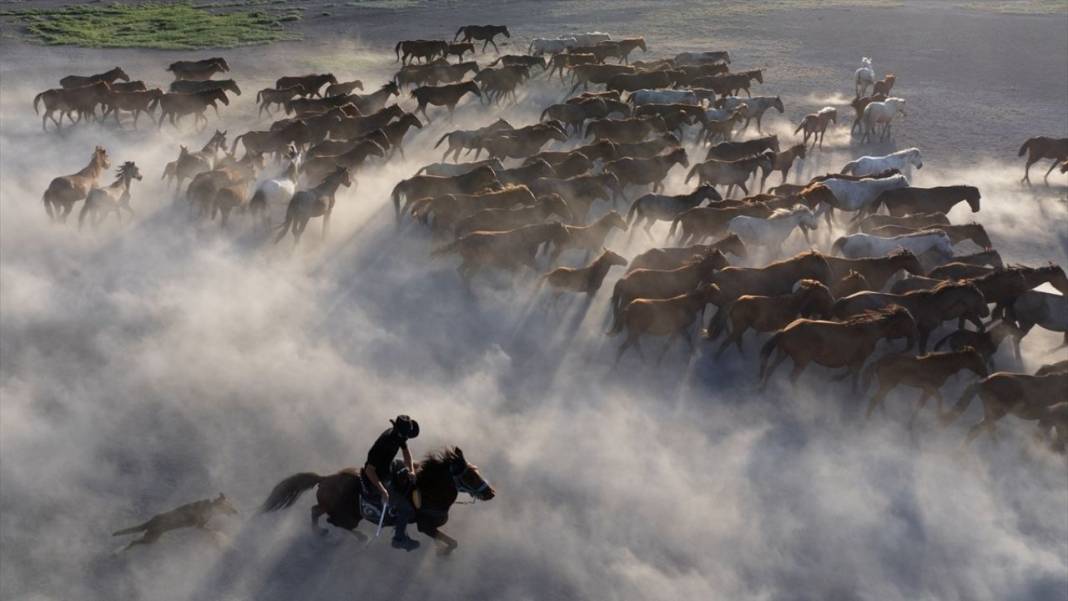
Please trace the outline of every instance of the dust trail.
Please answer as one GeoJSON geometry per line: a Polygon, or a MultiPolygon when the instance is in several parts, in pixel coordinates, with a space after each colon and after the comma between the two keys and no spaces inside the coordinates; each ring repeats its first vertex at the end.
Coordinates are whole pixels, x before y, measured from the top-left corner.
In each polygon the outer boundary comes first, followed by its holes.
{"type": "MultiPolygon", "coordinates": [[[[884,414],[864,424],[855,398],[815,367],[795,391],[778,379],[766,396],[755,393],[756,339],[714,363],[705,344],[695,358],[676,345],[658,368],[629,356],[615,372],[608,371],[619,339],[604,337],[608,292],[621,271],[615,270],[590,306],[571,298],[549,313],[528,282],[489,277],[472,299],[459,285],[451,260],[430,261],[431,237],[414,226],[395,233],[387,194],[396,181],[441,156],[431,145],[447,129],[482,126],[491,119],[475,104],[464,105],[450,124],[441,115],[409,139],[406,160],[368,166],[355,189],[341,192],[329,239],[320,242],[313,226],[300,249],[267,243],[239,218],[229,233],[212,223],[192,224],[157,177],[180,143],[202,144],[206,135],[168,129],[133,134],[94,126],[41,136],[27,100],[46,83],[29,77],[3,89],[0,178],[0,286],[3,419],[0,423],[1,593],[5,598],[178,599],[426,598],[446,592],[457,598],[1052,598],[1065,587],[1068,562],[1067,482],[1063,460],[1032,444],[1027,425],[1004,421],[1001,443],[960,454],[961,429],[940,430],[928,411],[913,434],[902,428],[914,394],[894,393],[884,414]],[[447,528],[462,544],[452,558],[360,546],[338,531],[321,540],[307,532],[308,498],[283,515],[250,515],[276,481],[298,470],[325,473],[361,462],[368,444],[399,411],[417,416],[424,428],[416,452],[458,443],[501,493],[492,502],[456,507],[447,528]],[[136,220],[90,232],[48,224],[38,197],[51,177],[79,169],[98,142],[111,149],[115,162],[136,159],[147,175],[133,190],[136,220]],[[218,551],[194,532],[175,532],[153,547],[117,558],[110,532],[181,503],[221,491],[235,499],[244,515],[222,523],[234,540],[218,551]]],[[[930,165],[915,175],[918,186],[961,181],[981,186],[984,222],[1009,260],[1066,262],[1064,188],[1019,187],[1019,164],[988,163],[930,165]]],[[[536,81],[520,106],[504,109],[515,125],[529,123],[561,90],[536,81]]],[[[223,116],[230,133],[268,124],[242,116],[255,113],[247,91],[223,116]]],[[[841,166],[852,154],[837,129],[831,147],[809,159],[823,170],[841,166]]],[[[1056,337],[1040,331],[1025,340],[1025,368],[1034,369],[1056,337]]],[[[616,233],[607,245],[630,257],[649,246],[647,238],[616,233]]],[[[381,58],[340,53],[356,73],[381,58]]],[[[295,58],[264,52],[264,69],[295,58]]],[[[670,192],[685,192],[680,169],[667,181],[670,192]]],[[[241,77],[265,85],[279,69],[241,77]]],[[[149,72],[161,61],[149,55],[134,70],[149,72]]],[[[965,380],[948,385],[946,399],[955,399],[965,380]]],[[[768,125],[781,132],[789,123],[777,114],[768,125]]],[[[381,81],[388,69],[379,66],[364,81],[381,81]]],[[[784,251],[805,247],[795,236],[784,251]]],[[[973,408],[961,423],[979,419],[973,408]]]]}

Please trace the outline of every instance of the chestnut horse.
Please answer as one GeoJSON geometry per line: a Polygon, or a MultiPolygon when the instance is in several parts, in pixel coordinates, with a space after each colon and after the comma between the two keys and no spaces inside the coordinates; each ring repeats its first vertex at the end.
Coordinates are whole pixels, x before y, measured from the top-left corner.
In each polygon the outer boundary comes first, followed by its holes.
{"type": "Polygon", "coordinates": [[[86,167],[74,174],[58,177],[52,180],[43,195],[44,205],[50,219],[63,222],[70,213],[75,202],[85,199],[103,171],[110,167],[110,160],[107,152],[102,146],[97,146],[94,151],[89,163],[86,167]]]}
{"type": "MultiPolygon", "coordinates": [[[[440,529],[448,520],[448,513],[460,493],[466,493],[479,500],[488,501],[495,497],[496,491],[481,474],[477,466],[468,463],[459,447],[453,447],[437,453],[430,454],[415,465],[416,475],[414,488],[410,493],[410,501],[416,509],[413,521],[418,530],[438,542],[442,553],[452,552],[457,546],[457,541],[440,529]]],[[[263,513],[287,508],[294,504],[303,493],[317,486],[316,503],[311,509],[312,528],[321,535],[327,531],[318,526],[318,519],[325,514],[329,523],[352,533],[360,540],[367,540],[367,536],[356,530],[362,519],[378,519],[382,508],[370,506],[362,499],[361,470],[348,468],[326,477],[310,472],[294,474],[276,485],[260,508],[263,513]]],[[[385,520],[385,525],[392,525],[389,520],[385,520]]]]}

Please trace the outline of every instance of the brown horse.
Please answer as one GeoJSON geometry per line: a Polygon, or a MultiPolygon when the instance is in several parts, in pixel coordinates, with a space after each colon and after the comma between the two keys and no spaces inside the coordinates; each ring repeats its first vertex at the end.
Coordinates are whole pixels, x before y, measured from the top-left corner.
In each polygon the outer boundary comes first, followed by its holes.
{"type": "Polygon", "coordinates": [[[943,413],[943,399],[940,389],[950,377],[962,370],[968,370],[980,377],[986,377],[989,373],[986,363],[981,354],[970,346],[957,351],[928,353],[920,356],[905,354],[888,355],[868,365],[862,375],[861,391],[867,391],[874,376],[878,378],[879,386],[869,403],[865,417],[870,418],[875,409],[880,406],[885,398],[895,387],[902,385],[921,389],[921,395],[915,410],[909,420],[909,428],[930,397],[935,397],[939,414],[943,413]]]}
{"type": "Polygon", "coordinates": [[[566,203],[559,195],[552,194],[538,198],[535,204],[525,206],[505,208],[484,208],[457,221],[453,228],[454,236],[460,237],[476,231],[505,231],[546,221],[551,216],[555,215],[563,220],[570,220],[571,214],[566,203]]]}
{"type": "Polygon", "coordinates": [[[964,185],[930,187],[928,188],[908,187],[886,190],[868,204],[865,213],[876,213],[881,206],[885,205],[890,215],[900,217],[911,214],[939,212],[947,214],[959,202],[967,202],[973,214],[979,211],[981,195],[977,187],[964,185]]]}
{"type": "Polygon", "coordinates": [[[680,295],[665,299],[651,298],[639,298],[629,302],[623,310],[619,321],[610,334],[618,333],[625,329],[627,333],[627,337],[618,349],[614,366],[618,364],[625,350],[633,344],[644,360],[644,354],[640,345],[640,337],[645,334],[669,337],[657,361],[658,365],[675,337],[680,337],[687,341],[691,353],[694,349],[693,341],[688,331],[695,322],[699,322],[705,306],[718,296],[718,287],[706,284],[680,295]]]}
{"type": "Polygon", "coordinates": [[[396,59],[406,65],[409,61],[415,62],[416,58],[428,63],[438,57],[446,57],[448,53],[448,43],[440,40],[402,40],[396,44],[395,49],[396,59]]]}
{"type": "Polygon", "coordinates": [[[153,118],[149,107],[164,94],[160,88],[150,90],[127,92],[118,92],[112,91],[108,93],[104,101],[104,111],[100,120],[106,119],[110,113],[114,113],[116,124],[120,124],[120,111],[133,112],[133,125],[136,129],[139,117],[142,112],[153,118]]]}
{"type": "Polygon", "coordinates": [[[72,75],[62,78],[59,83],[62,88],[74,88],[92,84],[101,81],[110,84],[120,79],[126,82],[130,81],[129,77],[121,67],[115,67],[105,72],[88,76],[82,76],[72,75]]]}
{"type": "Polygon", "coordinates": [[[531,183],[531,189],[538,196],[554,193],[558,194],[565,199],[571,209],[575,222],[585,223],[589,211],[595,201],[600,200],[609,200],[622,196],[622,189],[618,178],[613,173],[602,173],[597,175],[582,175],[565,179],[549,178],[538,178],[531,183]]]}
{"type": "Polygon", "coordinates": [[[984,249],[991,249],[993,245],[989,236],[982,224],[970,223],[971,224],[948,225],[926,228],[916,228],[899,225],[887,225],[875,228],[868,232],[874,235],[886,237],[891,237],[935,230],[946,232],[953,244],[957,244],[965,240],[969,240],[984,249]]]}
{"type": "Polygon", "coordinates": [[[837,108],[826,107],[818,112],[805,115],[798,127],[795,130],[794,135],[803,131],[803,145],[807,145],[809,138],[812,137],[814,146],[818,145],[821,149],[826,130],[830,123],[836,123],[837,115],[837,108]]]}
{"type": "Polygon", "coordinates": [[[942,423],[945,427],[966,411],[973,397],[978,394],[983,404],[984,418],[969,430],[965,443],[970,443],[986,429],[996,440],[995,423],[1002,417],[1009,414],[1028,420],[1042,419],[1050,406],[1068,401],[1068,372],[1057,373],[1041,376],[1004,372],[998,372],[968,386],[955,406],[948,412],[942,415],[942,423]]]}
{"type": "Polygon", "coordinates": [[[896,81],[896,77],[893,73],[889,73],[881,80],[874,82],[873,87],[873,96],[880,95],[889,96],[890,93],[896,81]]]}
{"type": "Polygon", "coordinates": [[[758,332],[769,332],[781,329],[799,317],[830,318],[834,300],[829,289],[823,284],[814,280],[803,279],[799,281],[797,289],[790,294],[774,296],[742,295],[727,308],[727,321],[730,325],[730,332],[721,344],[716,354],[717,359],[733,342],[742,353],[742,339],[749,327],[758,332]]]}
{"type": "Polygon", "coordinates": [[[311,74],[300,76],[287,76],[279,78],[276,82],[275,89],[281,90],[300,85],[305,91],[300,94],[302,95],[310,94],[317,97],[321,96],[320,90],[323,85],[332,84],[338,84],[338,81],[332,73],[325,73],[323,74],[311,74]]]}
{"type": "Polygon", "coordinates": [[[759,375],[761,382],[761,390],[765,388],[770,377],[777,367],[788,357],[795,362],[789,378],[794,385],[806,367],[813,362],[830,368],[847,367],[844,377],[852,373],[854,393],[858,390],[861,369],[880,339],[907,338],[906,349],[911,348],[917,336],[917,324],[908,310],[899,306],[892,306],[881,310],[866,312],[843,321],[825,321],[805,319],[796,320],[772,336],[762,347],[759,375]],[[769,361],[777,350],[778,354],[769,367],[769,361]]]}
{"type": "Polygon", "coordinates": [[[400,181],[393,189],[391,197],[395,210],[395,215],[399,226],[401,211],[401,200],[405,201],[406,207],[414,199],[447,194],[472,194],[487,189],[498,190],[502,188],[492,168],[483,166],[462,175],[447,177],[442,177],[426,175],[418,175],[400,181]]]}
{"type": "MultiPolygon", "coordinates": [[[[442,545],[442,552],[450,552],[457,547],[457,541],[440,529],[448,521],[448,512],[460,493],[466,493],[478,500],[488,501],[495,497],[496,491],[481,474],[477,466],[467,462],[459,446],[428,455],[415,465],[416,474],[414,489],[409,493],[410,501],[416,510],[414,520],[418,530],[442,545]]],[[[362,469],[349,468],[328,476],[322,476],[310,472],[298,473],[283,480],[276,485],[261,507],[262,512],[276,511],[293,505],[304,492],[317,486],[316,503],[311,509],[312,529],[318,533],[326,533],[317,525],[321,516],[326,514],[328,523],[352,533],[363,542],[368,537],[356,530],[362,518],[377,524],[383,508],[373,499],[365,498],[364,490],[367,485],[362,483],[362,469]]],[[[389,520],[384,520],[384,525],[393,525],[389,520]]]]}
{"type": "Polygon", "coordinates": [[[560,244],[556,244],[550,259],[550,264],[554,264],[564,250],[573,249],[583,250],[591,254],[604,247],[605,241],[612,230],[617,228],[623,231],[627,230],[627,225],[623,218],[614,210],[606,213],[591,224],[586,226],[564,225],[567,236],[560,244]]]}
{"type": "Polygon", "coordinates": [[[653,194],[663,191],[663,181],[673,166],[677,164],[682,167],[689,167],[687,154],[684,148],[678,147],[670,151],[650,158],[636,158],[624,157],[604,164],[604,170],[617,176],[622,186],[641,186],[652,185],[653,194]]]}
{"type": "Polygon", "coordinates": [[[468,43],[482,41],[483,43],[482,51],[485,52],[488,45],[492,45],[498,54],[499,50],[493,39],[499,35],[503,35],[507,38],[510,38],[510,33],[506,25],[468,25],[459,27],[454,37],[454,42],[463,36],[462,41],[468,43]]]}
{"type": "Polygon", "coordinates": [[[669,241],[679,230],[679,243],[698,242],[707,238],[717,238],[727,234],[727,226],[732,219],[739,216],[766,218],[771,216],[773,210],[763,203],[757,202],[733,206],[719,206],[699,207],[687,210],[676,216],[672,221],[668,236],[669,241]]]}
{"type": "Polygon", "coordinates": [[[50,117],[58,130],[61,126],[63,117],[67,116],[73,125],[84,117],[95,116],[95,105],[105,102],[110,91],[109,85],[103,81],[98,81],[80,87],[51,89],[37,94],[33,100],[34,110],[37,115],[39,102],[43,102],[45,110],[42,120],[42,130],[46,130],[47,121],[50,117]],[[74,119],[74,113],[78,113],[78,121],[74,119]],[[54,115],[57,111],[60,115],[59,120],[54,115]]]}
{"type": "Polygon", "coordinates": [[[1023,331],[1012,323],[1005,321],[1000,321],[987,327],[983,332],[961,329],[951,333],[936,342],[933,348],[937,351],[947,344],[951,350],[958,351],[968,347],[972,348],[982,355],[990,367],[994,369],[994,356],[1003,341],[1010,339],[1016,342],[1024,335],[1023,331]]]}
{"type": "Polygon", "coordinates": [[[611,300],[613,325],[609,333],[618,332],[622,327],[621,321],[623,309],[635,299],[666,299],[693,291],[700,284],[709,280],[716,271],[727,266],[727,260],[721,252],[715,251],[695,261],[672,270],[638,269],[629,272],[615,284],[611,300]]]}
{"type": "Polygon", "coordinates": [[[330,97],[328,96],[346,95],[351,94],[355,90],[363,91],[363,84],[361,80],[354,80],[346,82],[331,83],[325,90],[324,96],[330,97]]]}
{"type": "Polygon", "coordinates": [[[76,173],[69,175],[57,177],[51,181],[43,196],[44,205],[49,218],[63,223],[72,210],[75,202],[85,199],[101,174],[110,167],[110,159],[106,150],[100,146],[96,146],[88,165],[76,173]]]}
{"type": "Polygon", "coordinates": [[[745,195],[749,193],[746,183],[755,173],[758,168],[765,171],[771,170],[775,154],[769,150],[761,154],[738,160],[728,161],[713,159],[694,165],[685,179],[686,184],[696,175],[699,183],[708,183],[714,185],[727,185],[725,194],[729,195],[732,189],[737,185],[745,195]]]}
{"type": "Polygon", "coordinates": [[[919,352],[925,352],[930,334],[947,320],[966,319],[974,323],[981,330],[984,326],[981,319],[990,315],[983,293],[975,285],[965,282],[942,282],[933,289],[912,291],[902,294],[871,292],[861,292],[839,300],[834,304],[834,315],[839,318],[844,318],[867,311],[881,309],[895,304],[907,308],[915,319],[919,334],[919,352]]]}
{"type": "Polygon", "coordinates": [[[763,191],[767,178],[773,173],[777,171],[782,174],[782,179],[781,183],[785,183],[789,173],[795,161],[799,160],[803,161],[806,157],[806,146],[803,144],[797,144],[784,151],[776,153],[773,158],[769,168],[763,170],[759,189],[763,191]]]}
{"type": "Polygon", "coordinates": [[[872,257],[852,259],[824,255],[831,269],[832,279],[838,280],[855,271],[862,275],[868,282],[871,290],[877,291],[882,290],[890,279],[899,272],[903,270],[914,275],[924,275],[925,271],[916,256],[908,250],[900,250],[883,257],[872,257]]]}
{"type": "Polygon", "coordinates": [[[559,267],[545,274],[542,279],[542,283],[547,283],[553,290],[553,295],[550,304],[555,304],[564,292],[578,293],[593,297],[600,288],[607,274],[613,266],[627,266],[627,259],[609,250],[604,250],[601,255],[588,265],[581,268],[559,267]]]}
{"type": "Polygon", "coordinates": [[[1053,138],[1040,136],[1027,139],[1019,149],[1018,156],[1028,155],[1025,167],[1025,176],[1020,180],[1030,184],[1029,169],[1035,163],[1043,159],[1052,159],[1052,163],[1043,180],[1048,183],[1048,176],[1053,169],[1063,162],[1068,163],[1068,138],[1053,138]]]}
{"type": "Polygon", "coordinates": [[[871,290],[871,285],[864,275],[854,270],[850,270],[847,274],[836,280],[831,288],[831,291],[834,298],[842,298],[862,291],[871,290]]]}
{"type": "Polygon", "coordinates": [[[451,119],[457,105],[464,95],[471,93],[480,98],[482,94],[477,83],[473,81],[468,81],[462,83],[439,86],[424,86],[416,88],[411,92],[411,96],[417,100],[418,106],[416,110],[423,113],[429,123],[430,120],[426,110],[427,105],[440,106],[446,106],[451,119]]]}
{"type": "Polygon", "coordinates": [[[311,218],[323,216],[322,236],[326,238],[330,215],[335,203],[335,195],[339,186],[349,187],[352,183],[348,169],[339,166],[334,173],[328,176],[316,187],[306,190],[299,190],[293,196],[288,205],[284,222],[279,226],[280,232],[274,242],[279,243],[292,228],[294,245],[298,244],[301,236],[311,218]]]}
{"type": "Polygon", "coordinates": [[[99,225],[108,214],[113,213],[121,223],[121,210],[126,210],[131,216],[135,213],[129,205],[130,195],[129,191],[132,180],[142,180],[142,175],[133,161],[126,161],[117,171],[117,178],[111,185],[104,188],[93,188],[88,194],[78,219],[79,229],[83,226],[85,219],[91,212],[94,216],[94,226],[99,225]]]}
{"type": "Polygon", "coordinates": [[[671,270],[699,260],[715,252],[728,253],[740,258],[747,258],[747,250],[744,244],[736,234],[731,234],[714,243],[705,245],[695,245],[684,247],[655,248],[640,254],[633,260],[628,268],[627,273],[639,269],[671,270]]]}
{"type": "Polygon", "coordinates": [[[474,232],[433,251],[431,257],[455,253],[460,255],[461,263],[456,270],[468,286],[471,279],[482,267],[496,267],[512,271],[525,266],[537,272],[536,255],[544,244],[553,243],[556,247],[568,238],[563,225],[553,222],[527,226],[502,232],[474,232]]]}
{"type": "MultiPolygon", "coordinates": [[[[483,210],[498,209],[513,209],[519,207],[528,207],[538,204],[534,195],[527,186],[506,186],[496,190],[482,190],[474,194],[455,193],[419,198],[410,203],[410,212],[413,218],[426,224],[433,218],[432,227],[435,231],[443,233],[456,226],[457,222],[483,210]]],[[[408,204],[404,209],[408,211],[408,204]]],[[[529,223],[520,225],[533,225],[529,223]]]]}
{"type": "Polygon", "coordinates": [[[218,116],[217,101],[221,101],[224,105],[228,105],[230,101],[223,90],[214,89],[193,93],[167,93],[153,100],[149,107],[153,109],[157,103],[160,108],[160,114],[158,122],[158,128],[162,127],[163,120],[169,117],[170,124],[176,126],[182,117],[189,114],[193,114],[195,128],[202,120],[205,127],[209,123],[205,113],[208,106],[214,108],[218,116]]]}
{"type": "Polygon", "coordinates": [[[177,80],[208,80],[213,75],[218,72],[230,72],[230,67],[223,57],[213,57],[212,58],[204,59],[197,61],[178,61],[170,64],[165,70],[172,72],[177,80]]]}

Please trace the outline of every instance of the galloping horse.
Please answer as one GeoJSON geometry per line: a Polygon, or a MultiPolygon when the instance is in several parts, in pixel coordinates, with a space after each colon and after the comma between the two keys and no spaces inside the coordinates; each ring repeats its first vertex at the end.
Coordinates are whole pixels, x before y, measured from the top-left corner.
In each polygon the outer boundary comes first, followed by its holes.
{"type": "MultiPolygon", "coordinates": [[[[416,465],[415,486],[409,494],[411,503],[416,509],[414,520],[418,530],[441,544],[441,552],[448,553],[458,546],[457,541],[440,529],[448,520],[448,512],[460,493],[466,493],[477,499],[487,501],[493,499],[497,492],[481,475],[478,467],[467,462],[460,447],[452,447],[441,452],[429,455],[416,465]]],[[[366,535],[355,530],[362,519],[378,520],[381,513],[381,507],[363,498],[361,482],[362,469],[348,468],[332,475],[324,476],[309,472],[299,473],[285,479],[276,485],[262,506],[263,513],[290,507],[305,491],[317,486],[317,504],[311,508],[311,525],[318,533],[326,533],[318,525],[319,518],[325,514],[330,524],[351,532],[361,540],[366,540],[366,535]]],[[[387,518],[384,525],[392,525],[387,518]]]]}
{"type": "Polygon", "coordinates": [[[50,219],[63,222],[70,213],[75,202],[85,199],[94,185],[97,179],[103,171],[110,167],[110,160],[107,152],[102,146],[96,146],[88,165],[77,173],[54,178],[43,195],[44,205],[50,219]]]}

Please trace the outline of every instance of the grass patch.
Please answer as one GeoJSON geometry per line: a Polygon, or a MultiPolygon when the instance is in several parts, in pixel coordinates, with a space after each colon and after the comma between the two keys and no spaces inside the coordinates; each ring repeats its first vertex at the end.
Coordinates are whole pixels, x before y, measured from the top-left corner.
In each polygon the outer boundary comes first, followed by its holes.
{"type": "Polygon", "coordinates": [[[163,49],[225,48],[300,39],[300,35],[286,31],[284,23],[302,19],[298,10],[235,10],[223,12],[213,12],[203,7],[185,3],[169,4],[116,4],[106,5],[78,5],[49,9],[4,10],[0,15],[17,19],[31,39],[49,45],[67,45],[97,48],[133,47],[163,49]]]}

